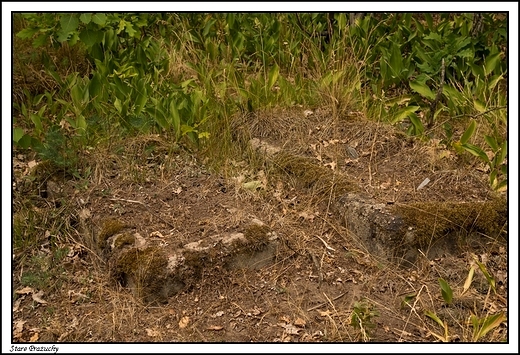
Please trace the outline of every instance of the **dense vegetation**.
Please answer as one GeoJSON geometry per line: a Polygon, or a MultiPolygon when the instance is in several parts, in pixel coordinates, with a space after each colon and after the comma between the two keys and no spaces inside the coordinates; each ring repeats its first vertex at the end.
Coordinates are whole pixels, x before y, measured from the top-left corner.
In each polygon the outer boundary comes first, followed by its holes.
{"type": "MultiPolygon", "coordinates": [[[[223,167],[227,157],[234,157],[239,149],[234,130],[239,117],[279,108],[324,109],[338,119],[357,117],[372,119],[396,126],[410,140],[429,141],[457,156],[471,168],[477,167],[489,175],[489,186],[500,193],[507,190],[508,161],[507,156],[507,103],[508,56],[507,15],[495,13],[420,14],[276,13],[263,14],[205,13],[25,13],[14,14],[13,97],[13,160],[23,156],[46,162],[45,167],[80,186],[87,185],[95,169],[89,156],[98,146],[118,149],[118,144],[131,137],[159,134],[171,141],[170,145],[201,153],[213,167],[223,167]]],[[[13,250],[39,249],[38,235],[74,235],[75,230],[65,205],[57,204],[43,212],[35,207],[30,199],[19,192],[19,198],[13,205],[13,250]]],[[[33,255],[20,277],[22,285],[40,288],[51,282],[52,270],[69,252],[56,244],[52,251],[52,267],[43,267],[43,257],[33,255]]],[[[464,341],[478,341],[505,321],[505,314],[495,312],[478,317],[472,314],[467,325],[473,331],[464,336],[464,341]]],[[[367,303],[355,302],[350,325],[361,330],[375,326],[373,321],[377,314],[367,303]]],[[[495,280],[483,262],[477,261],[470,269],[462,294],[468,290],[475,272],[481,271],[493,292],[497,292],[495,280]]],[[[435,312],[428,311],[424,314],[443,330],[443,334],[433,334],[438,340],[451,341],[447,325],[435,312]]],[[[447,305],[452,304],[453,292],[448,281],[438,278],[442,301],[447,305]]],[[[404,304],[411,304],[417,295],[404,295],[404,304]]]]}
{"type": "Polygon", "coordinates": [[[231,118],[238,113],[280,106],[331,107],[334,114],[340,116],[347,110],[359,110],[370,118],[400,125],[408,134],[424,139],[438,139],[457,154],[473,154],[488,165],[491,186],[499,190],[507,187],[507,59],[507,16],[502,14],[355,14],[333,13],[270,14],[198,13],[168,14],[111,14],[107,13],[47,14],[14,14],[14,24],[21,53],[15,57],[15,80],[13,138],[16,147],[34,149],[42,157],[78,176],[80,171],[78,155],[98,141],[148,132],[158,132],[198,148],[218,144],[219,151],[229,145],[231,118]],[[21,39],[32,42],[33,50],[22,49],[21,39]],[[35,76],[40,85],[31,85],[35,76]]]}

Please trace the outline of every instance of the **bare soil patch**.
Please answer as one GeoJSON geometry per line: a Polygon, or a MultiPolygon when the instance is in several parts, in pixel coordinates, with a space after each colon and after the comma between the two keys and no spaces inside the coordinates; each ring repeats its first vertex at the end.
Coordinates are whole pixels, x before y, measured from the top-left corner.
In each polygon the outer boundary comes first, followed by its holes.
{"type": "MultiPolygon", "coordinates": [[[[470,341],[473,330],[468,317],[507,312],[507,244],[502,234],[482,236],[485,242],[430,259],[425,253],[407,267],[376,255],[346,227],[342,216],[332,207],[345,191],[325,182],[325,173],[314,178],[305,171],[328,172],[358,192],[389,205],[417,202],[487,202],[496,197],[488,188],[486,173],[472,160],[454,156],[434,140],[422,143],[404,136],[390,126],[362,120],[355,114],[333,121],[329,112],[293,110],[261,113],[236,120],[236,140],[243,148],[243,155],[230,162],[226,177],[209,170],[198,156],[173,146],[163,137],[151,136],[125,141],[118,147],[99,148],[89,154],[94,167],[86,185],[60,174],[49,174],[42,166],[28,169],[26,157],[15,155],[14,218],[30,218],[29,213],[43,216],[33,233],[41,248],[14,250],[13,288],[15,292],[13,314],[13,341],[18,342],[305,342],[434,342],[445,331],[423,313],[429,309],[448,324],[450,341],[470,341]],[[211,254],[193,266],[174,292],[158,302],[147,302],[115,274],[109,251],[99,247],[99,237],[109,220],[119,220],[130,235],[139,234],[144,240],[168,255],[188,244],[234,233],[245,233],[252,220],[262,221],[278,237],[277,249],[265,255],[269,260],[260,267],[230,265],[211,254]],[[252,138],[309,160],[302,170],[281,169],[265,160],[265,152],[249,145],[252,138]],[[485,276],[477,270],[468,291],[460,295],[475,257],[485,265],[496,281],[496,293],[491,291],[485,276]],[[444,278],[455,291],[454,303],[446,305],[441,296],[438,279],[444,278]],[[68,235],[55,235],[51,227],[58,223],[67,224],[68,235]],[[45,284],[36,282],[28,276],[47,277],[45,284]],[[417,188],[427,178],[431,181],[421,189],[417,188]]],[[[506,321],[480,340],[507,341],[506,321]]]]}

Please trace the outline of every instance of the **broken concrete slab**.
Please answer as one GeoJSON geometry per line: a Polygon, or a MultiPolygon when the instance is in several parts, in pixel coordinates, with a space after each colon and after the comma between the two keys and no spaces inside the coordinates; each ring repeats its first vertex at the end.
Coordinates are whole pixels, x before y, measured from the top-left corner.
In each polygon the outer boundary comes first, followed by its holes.
{"type": "Polygon", "coordinates": [[[429,258],[437,258],[444,254],[449,254],[459,252],[463,246],[482,246],[488,241],[506,242],[507,218],[507,204],[505,199],[495,199],[490,201],[476,202],[424,202],[390,205],[378,202],[367,196],[356,194],[347,194],[335,201],[334,206],[337,213],[342,217],[347,228],[371,253],[384,258],[405,261],[411,264],[422,254],[429,258]]]}
{"type": "Polygon", "coordinates": [[[252,219],[241,232],[223,233],[188,243],[179,248],[171,247],[176,243],[168,243],[168,237],[161,238],[161,244],[143,237],[137,232],[131,232],[124,230],[125,223],[112,220],[104,225],[108,229],[101,229],[98,238],[104,242],[99,245],[105,245],[104,252],[112,269],[111,274],[113,278],[132,291],[134,295],[149,303],[166,303],[170,297],[181,291],[194,285],[201,276],[204,268],[218,268],[235,269],[239,268],[256,269],[266,266],[272,263],[276,255],[278,244],[278,235],[259,219],[252,219]]]}
{"type": "Polygon", "coordinates": [[[507,227],[507,203],[505,197],[496,196],[487,201],[440,202],[435,200],[418,202],[392,203],[382,202],[368,194],[347,175],[339,171],[332,172],[314,159],[290,152],[258,138],[252,138],[248,144],[267,162],[300,180],[304,186],[312,187],[314,191],[326,191],[335,198],[333,204],[334,211],[342,218],[351,235],[361,242],[370,253],[389,260],[405,261],[410,266],[422,254],[429,258],[434,258],[447,254],[459,252],[463,246],[478,246],[490,240],[505,242],[507,227]]]}

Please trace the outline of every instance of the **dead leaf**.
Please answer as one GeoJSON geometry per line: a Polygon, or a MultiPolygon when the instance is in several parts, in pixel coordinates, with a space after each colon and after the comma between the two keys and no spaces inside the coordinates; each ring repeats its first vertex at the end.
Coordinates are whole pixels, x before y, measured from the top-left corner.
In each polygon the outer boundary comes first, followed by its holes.
{"type": "Polygon", "coordinates": [[[292,324],[288,324],[284,326],[283,326],[286,334],[294,335],[298,335],[299,332],[302,331],[302,330],[296,327],[292,324]]]}
{"type": "Polygon", "coordinates": [[[18,298],[14,303],[13,308],[13,312],[19,311],[18,310],[22,300],[25,297],[20,297],[22,298],[18,298]]]}
{"type": "Polygon", "coordinates": [[[191,319],[187,316],[183,316],[179,322],[179,328],[183,329],[186,328],[190,320],[191,319]]]}
{"type": "Polygon", "coordinates": [[[278,319],[286,323],[290,323],[291,322],[289,317],[285,316],[282,316],[278,319]]]}
{"type": "Polygon", "coordinates": [[[65,130],[69,130],[71,129],[71,125],[70,124],[66,119],[62,119],[59,124],[62,129],[65,130]]]}
{"type": "Polygon", "coordinates": [[[22,336],[24,325],[27,322],[25,321],[20,320],[16,322],[15,321],[14,327],[13,336],[16,340],[16,338],[21,338],[22,336]]]}
{"type": "Polygon", "coordinates": [[[29,169],[31,169],[37,166],[39,163],[34,160],[30,161],[27,164],[29,169]]]}
{"type": "Polygon", "coordinates": [[[152,337],[156,337],[160,335],[159,331],[152,329],[147,328],[146,331],[148,336],[152,337]]]}
{"type": "Polygon", "coordinates": [[[39,333],[34,333],[30,338],[29,342],[34,342],[38,341],[39,337],[39,333]]]}
{"type": "Polygon", "coordinates": [[[48,302],[42,299],[42,297],[44,294],[44,292],[42,291],[37,292],[39,293],[33,293],[32,297],[34,301],[35,301],[41,304],[47,304],[48,302]]]}
{"type": "Polygon", "coordinates": [[[223,311],[219,311],[219,312],[214,313],[216,314],[211,315],[212,318],[220,317],[223,316],[224,312],[223,311]]]}
{"type": "Polygon", "coordinates": [[[321,316],[323,317],[328,316],[329,316],[333,313],[329,310],[325,310],[327,311],[319,311],[320,315],[321,316]]]}
{"type": "Polygon", "coordinates": [[[91,217],[91,213],[89,209],[85,208],[83,208],[78,214],[81,221],[84,221],[90,218],[91,217]]]}
{"type": "Polygon", "coordinates": [[[18,294],[25,294],[23,295],[32,293],[35,291],[30,287],[26,287],[20,290],[16,290],[15,293],[18,294]]]}
{"type": "Polygon", "coordinates": [[[294,323],[295,325],[299,327],[304,328],[306,324],[305,320],[304,320],[301,318],[297,318],[294,323]]]}
{"type": "Polygon", "coordinates": [[[151,237],[155,237],[162,238],[163,240],[164,236],[161,232],[157,231],[155,231],[151,233],[150,236],[151,237]]]}
{"type": "Polygon", "coordinates": [[[224,327],[222,326],[221,326],[214,325],[210,326],[206,329],[208,330],[219,331],[224,329],[224,327]]]}

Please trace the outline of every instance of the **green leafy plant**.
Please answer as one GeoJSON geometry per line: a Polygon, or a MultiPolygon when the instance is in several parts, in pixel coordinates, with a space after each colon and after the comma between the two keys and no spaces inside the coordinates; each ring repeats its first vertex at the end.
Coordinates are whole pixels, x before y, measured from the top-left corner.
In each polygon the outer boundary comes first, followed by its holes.
{"type": "Polygon", "coordinates": [[[367,302],[362,300],[354,303],[350,321],[350,325],[356,329],[360,330],[364,340],[369,339],[369,331],[377,326],[374,322],[374,319],[379,316],[379,312],[372,308],[374,307],[367,302]]]}
{"type": "Polygon", "coordinates": [[[473,333],[472,340],[475,342],[479,341],[482,338],[490,331],[501,325],[502,323],[506,321],[505,313],[501,312],[496,314],[487,316],[483,318],[479,318],[473,314],[470,318],[473,329],[473,333]]]}
{"type": "Polygon", "coordinates": [[[449,334],[448,325],[446,321],[442,321],[434,312],[430,311],[426,310],[428,311],[425,311],[425,315],[433,320],[441,327],[443,331],[443,335],[440,335],[433,332],[431,332],[435,337],[443,342],[449,342],[450,338],[449,339],[449,334]]]}
{"type": "Polygon", "coordinates": [[[444,279],[440,278],[439,277],[439,282],[441,290],[441,294],[444,300],[447,304],[451,304],[453,299],[453,292],[451,288],[447,282],[444,279]]]}

